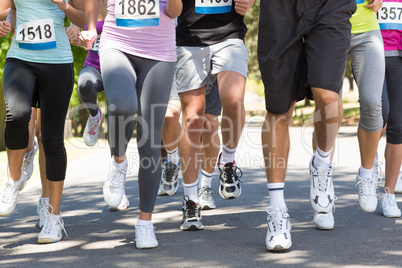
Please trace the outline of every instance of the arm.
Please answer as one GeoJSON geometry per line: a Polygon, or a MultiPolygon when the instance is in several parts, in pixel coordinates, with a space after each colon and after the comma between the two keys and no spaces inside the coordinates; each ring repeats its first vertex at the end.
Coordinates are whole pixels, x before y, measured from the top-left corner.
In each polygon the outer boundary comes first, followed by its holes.
{"type": "Polygon", "coordinates": [[[81,44],[79,38],[80,32],[80,28],[72,23],[71,23],[69,27],[66,28],[66,33],[68,37],[71,44],[77,46],[81,46],[81,44]]]}
{"type": "Polygon", "coordinates": [[[181,0],[168,0],[166,8],[166,12],[169,17],[173,19],[177,17],[181,14],[183,5],[181,0]]]}
{"type": "Polygon", "coordinates": [[[0,21],[2,21],[6,20],[10,7],[10,1],[7,1],[5,0],[0,2],[0,21]]]}
{"type": "Polygon", "coordinates": [[[256,0],[234,0],[235,4],[235,11],[239,14],[243,16],[245,15],[247,11],[251,8],[255,1],[256,0]]]}
{"type": "Polygon", "coordinates": [[[99,7],[100,5],[99,0],[85,0],[85,15],[87,23],[88,30],[86,31],[82,31],[80,36],[81,44],[86,50],[89,50],[96,39],[97,38],[96,23],[98,15],[99,7]]]}
{"type": "Polygon", "coordinates": [[[84,2],[81,0],[71,0],[70,2],[71,4],[66,3],[65,0],[52,0],[53,3],[57,5],[60,10],[62,10],[71,22],[80,27],[85,27],[85,23],[84,2]]]}
{"type": "Polygon", "coordinates": [[[8,13],[8,15],[6,21],[0,21],[0,37],[4,37],[8,35],[11,31],[11,30],[15,29],[16,21],[16,10],[15,5],[13,0],[11,2],[11,4],[10,9],[8,13]]]}
{"type": "Polygon", "coordinates": [[[365,6],[366,8],[370,8],[373,9],[374,12],[378,12],[378,11],[382,6],[382,0],[371,0],[371,4],[365,6]]]}

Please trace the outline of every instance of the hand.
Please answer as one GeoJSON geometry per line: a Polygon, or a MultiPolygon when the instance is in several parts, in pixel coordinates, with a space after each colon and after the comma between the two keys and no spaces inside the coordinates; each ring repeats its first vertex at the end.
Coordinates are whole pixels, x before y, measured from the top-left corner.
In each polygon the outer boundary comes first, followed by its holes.
{"type": "Polygon", "coordinates": [[[66,33],[68,37],[71,44],[77,46],[81,46],[81,42],[79,38],[80,34],[80,28],[76,26],[73,24],[70,25],[70,26],[66,28],[66,33]]]}
{"type": "Polygon", "coordinates": [[[4,37],[8,35],[11,31],[11,23],[3,21],[0,21],[0,37],[4,37]]]}
{"type": "Polygon", "coordinates": [[[234,0],[235,4],[235,11],[239,14],[243,16],[244,16],[249,9],[250,7],[250,0],[234,0]]]}
{"type": "Polygon", "coordinates": [[[97,37],[97,32],[95,31],[82,31],[79,37],[79,38],[81,42],[81,46],[83,46],[85,50],[87,50],[91,49],[93,43],[96,41],[97,37]]]}
{"type": "Polygon", "coordinates": [[[374,12],[378,12],[378,11],[382,6],[382,0],[371,0],[371,3],[370,4],[365,6],[366,8],[370,8],[373,9],[374,12]]]}
{"type": "Polygon", "coordinates": [[[67,9],[68,5],[65,1],[66,0],[50,0],[53,2],[51,3],[57,4],[58,8],[64,12],[67,9]]]}

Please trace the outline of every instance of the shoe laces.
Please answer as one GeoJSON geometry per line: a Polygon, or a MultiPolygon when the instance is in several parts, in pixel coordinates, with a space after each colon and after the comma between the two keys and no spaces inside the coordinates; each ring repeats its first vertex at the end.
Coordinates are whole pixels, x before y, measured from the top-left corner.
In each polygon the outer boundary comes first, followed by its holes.
{"type": "Polygon", "coordinates": [[[325,169],[321,171],[316,170],[313,174],[313,175],[317,180],[318,191],[324,192],[326,191],[330,182],[331,168],[332,168],[331,166],[327,169],[325,169]]]}
{"type": "Polygon", "coordinates": [[[127,174],[129,174],[128,170],[124,168],[121,169],[113,168],[111,173],[110,180],[110,186],[114,188],[119,188],[124,189],[125,187],[125,179],[127,174]]]}
{"type": "Polygon", "coordinates": [[[183,198],[183,199],[185,202],[184,206],[186,207],[185,212],[187,217],[190,218],[196,217],[198,218],[197,210],[196,207],[196,203],[192,200],[190,200],[188,195],[185,195],[183,198]]]}
{"type": "Polygon", "coordinates": [[[2,198],[1,201],[5,203],[8,203],[14,199],[15,193],[16,192],[15,189],[16,186],[15,183],[11,182],[8,179],[3,186],[2,189],[1,194],[2,198]]]}
{"type": "Polygon", "coordinates": [[[89,129],[87,133],[91,135],[96,135],[96,133],[95,129],[99,126],[99,121],[100,123],[101,118],[100,118],[96,120],[92,119],[91,116],[89,116],[88,121],[89,129]]]}
{"type": "Polygon", "coordinates": [[[169,184],[171,184],[172,183],[175,176],[177,165],[171,162],[165,162],[164,169],[164,176],[163,174],[164,183],[169,184]]]}
{"type": "Polygon", "coordinates": [[[46,219],[44,226],[42,230],[44,234],[49,234],[52,232],[53,228],[57,223],[59,224],[66,235],[67,237],[68,235],[64,227],[64,223],[55,215],[53,213],[53,207],[49,204],[44,204],[44,206],[41,210],[41,215],[45,215],[46,219]],[[49,212],[49,208],[50,208],[52,212],[49,212]]]}
{"type": "Polygon", "coordinates": [[[389,188],[387,187],[384,188],[384,193],[382,195],[382,206],[385,207],[397,207],[396,198],[395,200],[395,195],[391,194],[389,188]]]}
{"type": "Polygon", "coordinates": [[[234,165],[234,162],[229,162],[224,165],[223,177],[225,178],[221,179],[225,183],[229,183],[229,184],[234,182],[237,181],[241,182],[239,178],[241,178],[243,174],[241,169],[234,165]]]}
{"type": "Polygon", "coordinates": [[[381,178],[377,178],[369,177],[367,178],[363,178],[358,181],[355,186],[356,188],[357,186],[359,190],[359,194],[362,195],[369,196],[376,195],[376,191],[377,183],[381,182],[382,179],[381,178]]]}
{"type": "Polygon", "coordinates": [[[141,236],[150,237],[156,239],[156,237],[154,231],[156,228],[151,224],[140,224],[142,225],[137,225],[135,226],[136,230],[136,238],[140,237],[141,236]]]}
{"type": "Polygon", "coordinates": [[[200,193],[199,194],[202,199],[209,202],[213,199],[212,198],[213,189],[208,187],[204,187],[200,189],[200,193]]]}
{"type": "Polygon", "coordinates": [[[288,211],[286,210],[277,209],[273,207],[267,207],[266,210],[268,215],[267,218],[267,222],[270,222],[274,230],[274,232],[276,232],[280,230],[284,230],[286,227],[286,222],[289,217],[288,211]]]}

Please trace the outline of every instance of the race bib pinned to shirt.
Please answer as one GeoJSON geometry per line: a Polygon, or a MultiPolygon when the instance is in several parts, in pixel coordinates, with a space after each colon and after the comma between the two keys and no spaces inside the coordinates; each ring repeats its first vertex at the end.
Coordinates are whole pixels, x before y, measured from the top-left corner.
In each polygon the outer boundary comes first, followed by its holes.
{"type": "Polygon", "coordinates": [[[195,13],[200,14],[216,14],[227,13],[231,12],[232,8],[232,0],[195,0],[195,13]]]}
{"type": "Polygon", "coordinates": [[[123,27],[138,27],[159,26],[159,17],[160,13],[159,6],[159,0],[115,0],[115,9],[116,25],[123,27]]]}
{"type": "Polygon", "coordinates": [[[381,8],[377,13],[377,17],[380,27],[381,30],[402,30],[402,3],[398,2],[383,2],[383,6],[381,8]]]}
{"type": "Polygon", "coordinates": [[[356,4],[361,4],[365,2],[365,0],[355,0],[356,2],[356,4]]]}
{"type": "Polygon", "coordinates": [[[18,42],[19,48],[23,49],[32,50],[38,50],[53,49],[57,47],[53,21],[52,19],[45,19],[43,20],[37,20],[28,22],[18,25],[16,32],[16,41],[18,42]]]}
{"type": "Polygon", "coordinates": [[[97,53],[98,53],[99,49],[101,35],[99,34],[98,33],[97,38],[94,43],[93,43],[91,48],[90,51],[97,53]]]}

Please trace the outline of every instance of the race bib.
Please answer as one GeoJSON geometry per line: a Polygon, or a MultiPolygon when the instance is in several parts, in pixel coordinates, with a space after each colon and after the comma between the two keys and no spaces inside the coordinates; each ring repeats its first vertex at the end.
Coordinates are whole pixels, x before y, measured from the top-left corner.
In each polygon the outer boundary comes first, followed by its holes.
{"type": "Polygon", "coordinates": [[[195,13],[200,14],[214,14],[227,13],[231,12],[232,8],[232,0],[195,0],[195,13]]]}
{"type": "Polygon", "coordinates": [[[115,0],[115,9],[116,25],[123,27],[138,27],[159,26],[159,17],[160,13],[159,6],[159,0],[115,0]]]}
{"type": "Polygon", "coordinates": [[[98,53],[99,49],[101,35],[99,34],[98,33],[97,38],[94,43],[93,43],[91,48],[90,51],[97,53],[98,53]]]}
{"type": "Polygon", "coordinates": [[[394,30],[402,30],[402,3],[396,2],[384,2],[382,7],[381,8],[377,13],[377,17],[380,27],[380,29],[385,30],[389,29],[394,30]]]}
{"type": "Polygon", "coordinates": [[[364,3],[365,0],[356,0],[356,4],[360,4],[364,3]]]}
{"type": "Polygon", "coordinates": [[[38,50],[53,49],[57,47],[53,21],[52,19],[46,19],[44,20],[37,20],[28,22],[21,24],[17,27],[16,36],[16,40],[18,44],[21,49],[34,50],[38,50]]]}

